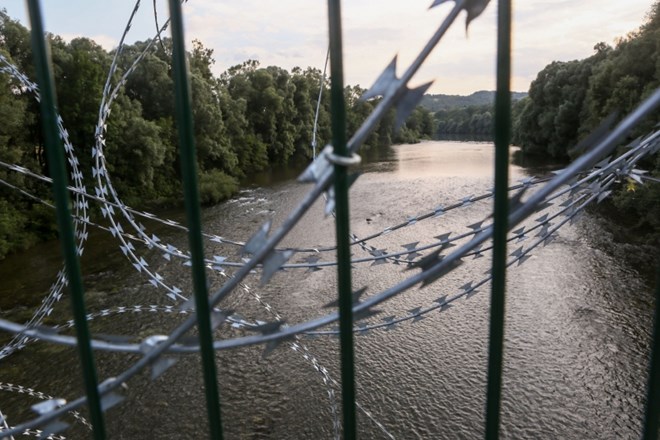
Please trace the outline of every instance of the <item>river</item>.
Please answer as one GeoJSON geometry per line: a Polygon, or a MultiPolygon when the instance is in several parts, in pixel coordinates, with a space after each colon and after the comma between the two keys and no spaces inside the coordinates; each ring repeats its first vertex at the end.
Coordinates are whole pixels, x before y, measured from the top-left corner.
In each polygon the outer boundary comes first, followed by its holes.
{"type": "MultiPolygon", "coordinates": [[[[508,271],[501,431],[503,438],[584,439],[638,438],[641,432],[646,386],[653,304],[652,288],[621,255],[601,244],[609,240],[598,219],[586,212],[576,223],[562,227],[552,244],[534,249],[531,258],[508,271]]],[[[483,437],[490,291],[487,283],[476,294],[454,301],[447,310],[431,313],[417,322],[406,321],[386,330],[374,330],[356,337],[356,375],[358,403],[394,437],[402,439],[467,439],[483,437]]],[[[224,429],[228,439],[282,439],[333,438],[333,404],[340,407],[338,388],[333,401],[314,362],[339,381],[338,339],[324,335],[283,344],[264,358],[262,346],[216,353],[224,429]]],[[[399,146],[370,153],[351,192],[352,231],[361,238],[442,205],[487,192],[492,185],[493,148],[487,143],[435,141],[399,146]]],[[[188,355],[152,383],[147,371],[126,384],[123,403],[107,412],[109,439],[206,439],[207,426],[202,376],[198,355],[188,355]]],[[[245,280],[250,289],[240,289],[220,304],[249,319],[272,321],[275,316],[254,298],[254,292],[289,324],[321,315],[321,307],[335,297],[335,268],[319,270],[292,269],[279,273],[262,289],[257,274],[245,280]]],[[[174,304],[126,261],[111,234],[93,230],[82,261],[89,312],[120,306],[174,304]]],[[[265,174],[233,200],[203,211],[205,232],[245,241],[270,217],[277,227],[309,188],[290,179],[265,174]]],[[[58,397],[72,399],[81,393],[79,368],[75,350],[37,342],[0,361],[0,383],[18,384],[58,397]]],[[[31,316],[60,267],[56,243],[46,243],[0,263],[0,317],[21,321],[31,316]]],[[[431,243],[440,233],[466,233],[470,224],[488,218],[492,201],[488,199],[406,227],[369,242],[374,248],[399,251],[409,242],[431,243]]],[[[390,315],[404,316],[416,307],[430,306],[440,295],[455,294],[467,282],[481,280],[489,267],[489,258],[473,259],[426,288],[416,287],[381,305],[375,323],[390,315]]],[[[184,318],[175,313],[128,312],[91,320],[93,333],[127,335],[138,341],[151,334],[165,334],[184,318]]],[[[324,217],[322,203],[317,203],[282,245],[294,247],[316,247],[332,244],[335,230],[332,217],[324,217]]],[[[368,286],[365,296],[373,295],[412,274],[399,264],[354,263],[353,283],[356,288],[368,286]]],[[[190,268],[164,260],[158,251],[138,250],[152,268],[172,284],[187,290],[190,268]]],[[[35,397],[0,389],[0,409],[12,425],[31,417],[29,406],[39,401],[35,397]]],[[[115,376],[138,358],[116,353],[96,353],[100,378],[115,376]]],[[[144,224],[163,241],[185,250],[186,234],[152,221],[144,224]]],[[[359,438],[387,438],[379,426],[362,412],[358,412],[359,438]]],[[[237,249],[210,241],[207,252],[237,260],[237,249]]],[[[53,324],[69,320],[68,303],[63,299],[47,322],[53,324]]],[[[71,417],[72,428],[64,433],[69,438],[91,438],[88,429],[71,417]]],[[[512,183],[539,171],[510,165],[512,183]]],[[[224,326],[216,333],[219,338],[242,335],[245,331],[224,326]]],[[[210,274],[212,290],[222,285],[223,276],[210,274]]],[[[370,255],[356,247],[353,251],[356,258],[370,255]]],[[[509,245],[509,253],[532,239],[509,245]]],[[[305,255],[294,255],[291,262],[301,262],[305,255]]],[[[181,213],[167,213],[170,218],[182,219],[181,213]]]]}

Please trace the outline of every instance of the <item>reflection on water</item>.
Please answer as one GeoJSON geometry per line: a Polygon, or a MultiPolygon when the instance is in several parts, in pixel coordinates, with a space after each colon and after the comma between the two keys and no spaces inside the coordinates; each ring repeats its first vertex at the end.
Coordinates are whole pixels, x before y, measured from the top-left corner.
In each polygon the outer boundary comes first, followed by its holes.
{"type": "MultiPolygon", "coordinates": [[[[604,233],[587,214],[576,225],[564,227],[552,245],[535,249],[525,265],[511,268],[508,278],[502,428],[504,438],[638,438],[641,426],[653,305],[651,290],[625,262],[601,250],[594,239],[604,233]]],[[[390,331],[373,331],[356,338],[358,401],[398,439],[446,439],[483,437],[490,290],[486,284],[471,298],[458,300],[447,310],[415,323],[402,323],[390,331]]],[[[226,438],[269,439],[333,438],[331,398],[310,357],[284,343],[266,358],[260,346],[217,353],[218,373],[226,438]]],[[[413,216],[471,195],[484,194],[492,185],[493,147],[483,143],[426,142],[384,149],[361,167],[362,174],[351,189],[351,230],[361,238],[400,223],[413,216]]],[[[110,438],[131,439],[205,438],[207,430],[199,356],[186,356],[153,383],[146,373],[127,383],[126,402],[107,412],[110,438]]],[[[220,304],[250,319],[273,320],[275,310],[291,325],[320,315],[323,306],[336,296],[334,268],[317,271],[288,270],[277,274],[267,286],[260,288],[257,274],[245,280],[250,290],[237,290],[220,304]],[[268,309],[253,298],[253,292],[270,305],[268,309]]],[[[125,260],[111,236],[101,232],[92,237],[87,251],[98,264],[86,266],[85,278],[90,313],[120,305],[172,304],[125,260]]],[[[235,200],[204,210],[204,227],[207,232],[244,241],[269,217],[277,227],[310,187],[289,181],[244,190],[235,200]]],[[[81,394],[75,350],[36,343],[0,362],[0,382],[27,385],[68,400],[81,394]]],[[[368,243],[376,248],[395,252],[411,241],[429,245],[439,233],[467,233],[467,225],[489,216],[491,199],[395,231],[368,243]]],[[[466,259],[464,265],[427,288],[416,287],[382,305],[376,322],[389,315],[405,316],[417,307],[430,305],[441,296],[456,293],[465,282],[482,280],[489,268],[488,258],[466,259]]],[[[3,290],[0,308],[14,305],[27,292],[43,288],[59,269],[58,258],[44,255],[52,251],[47,245],[0,264],[0,273],[10,278],[13,291],[3,290]],[[27,265],[39,258],[39,271],[17,271],[13,265],[27,265]]],[[[92,320],[92,332],[144,336],[167,333],[184,318],[176,314],[129,312],[92,320]]],[[[322,246],[334,242],[334,224],[319,201],[285,241],[286,246],[322,246]]],[[[380,292],[414,273],[392,264],[356,263],[353,273],[354,287],[368,286],[367,296],[380,292]]],[[[164,260],[160,252],[139,249],[139,253],[167,282],[189,291],[189,267],[164,260]]],[[[337,339],[304,337],[301,341],[335,380],[340,378],[337,339]]],[[[1,392],[0,408],[12,424],[31,417],[29,406],[37,402],[27,396],[1,392]]],[[[137,358],[119,354],[98,353],[100,377],[116,375],[137,358]]],[[[186,234],[160,226],[156,231],[161,240],[185,250],[186,234]]],[[[376,425],[359,413],[360,438],[385,438],[376,425]]],[[[237,249],[211,242],[206,245],[209,253],[239,260],[237,249]]],[[[68,304],[61,303],[50,320],[61,323],[69,317],[68,304]]],[[[216,336],[223,338],[245,335],[244,331],[223,327],[216,336]]],[[[75,422],[69,438],[88,438],[87,430],[75,422]]],[[[213,290],[226,280],[216,273],[208,273],[213,290]]],[[[528,172],[512,164],[512,182],[528,172]]],[[[39,303],[34,298],[23,302],[32,309],[39,303]]],[[[355,258],[369,253],[354,247],[355,258]]],[[[297,263],[307,256],[299,254],[290,260],[297,263]]],[[[532,237],[516,246],[530,244],[532,237]]],[[[319,255],[325,261],[333,256],[319,255]]]]}
{"type": "Polygon", "coordinates": [[[260,172],[254,174],[241,182],[242,186],[269,186],[275,183],[288,180],[295,179],[299,174],[306,167],[308,163],[304,158],[299,158],[287,167],[281,166],[275,166],[260,172]]]}
{"type": "Polygon", "coordinates": [[[441,141],[464,142],[468,142],[493,143],[493,135],[475,134],[456,134],[436,133],[435,140],[441,141]]]}
{"type": "Polygon", "coordinates": [[[484,177],[493,175],[493,143],[433,141],[410,145],[401,145],[394,148],[397,154],[397,164],[396,177],[402,179],[412,179],[432,177],[466,177],[477,176],[484,177]]]}

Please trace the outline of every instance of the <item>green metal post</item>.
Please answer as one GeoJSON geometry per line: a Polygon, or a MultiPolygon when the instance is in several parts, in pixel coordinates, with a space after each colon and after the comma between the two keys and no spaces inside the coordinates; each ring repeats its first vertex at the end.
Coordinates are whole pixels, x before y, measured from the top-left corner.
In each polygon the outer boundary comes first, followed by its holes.
{"type": "MultiPolygon", "coordinates": [[[[342,403],[345,439],[356,439],[356,430],[354,359],[351,268],[350,261],[348,182],[346,166],[335,165],[336,229],[338,269],[339,320],[340,330],[342,391],[342,403]]],[[[346,144],[346,115],[344,97],[341,18],[340,0],[329,0],[328,4],[331,80],[331,104],[333,147],[335,155],[349,156],[346,144]]]]}
{"type": "Polygon", "coordinates": [[[73,314],[78,341],[78,348],[93,429],[94,439],[99,440],[105,439],[105,423],[98,390],[94,356],[90,343],[90,335],[87,323],[83,283],[69,206],[70,201],[67,189],[68,184],[62,143],[57,126],[56,100],[52,73],[48,57],[41,12],[38,0],[28,0],[28,7],[31,25],[31,42],[37,79],[40,89],[40,109],[48,163],[53,182],[53,193],[55,201],[60,244],[63,252],[71,297],[73,314]]]}
{"type": "Polygon", "coordinates": [[[486,414],[486,439],[495,440],[499,435],[499,423],[502,373],[506,270],[508,218],[508,170],[511,115],[510,81],[511,17],[511,0],[498,0],[497,87],[495,105],[495,185],[492,281],[488,374],[486,414]]]}
{"type": "Polygon", "coordinates": [[[660,412],[660,260],[656,270],[655,320],[651,358],[649,373],[646,409],[643,440],[657,440],[658,436],[660,412]]]}
{"type": "Polygon", "coordinates": [[[222,429],[215,357],[213,346],[213,334],[207,288],[201,227],[201,220],[198,185],[196,169],[196,158],[190,94],[187,67],[181,7],[180,0],[169,0],[172,30],[173,62],[176,114],[179,136],[181,165],[183,178],[186,215],[189,231],[189,240],[191,252],[193,282],[205,386],[207,409],[210,428],[210,438],[215,439],[222,439],[222,429]]]}

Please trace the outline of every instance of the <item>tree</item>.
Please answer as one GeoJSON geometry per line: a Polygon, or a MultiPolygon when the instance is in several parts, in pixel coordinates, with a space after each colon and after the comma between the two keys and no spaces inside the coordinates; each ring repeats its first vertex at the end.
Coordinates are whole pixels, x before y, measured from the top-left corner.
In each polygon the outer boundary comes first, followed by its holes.
{"type": "MultiPolygon", "coordinates": [[[[0,161],[10,164],[17,163],[39,173],[41,169],[34,141],[31,137],[34,132],[35,119],[30,111],[30,105],[35,99],[17,81],[0,72],[0,146],[0,161]]],[[[54,231],[53,225],[54,219],[52,214],[48,209],[5,185],[0,185],[0,260],[11,252],[28,247],[41,239],[53,237],[54,231]]],[[[0,180],[44,199],[49,199],[49,188],[19,173],[0,167],[0,180]]],[[[17,64],[5,48],[0,48],[0,52],[11,64],[17,64]]],[[[21,35],[20,31],[10,35],[21,35]]],[[[13,45],[6,39],[8,46],[13,45]]]]}
{"type": "Polygon", "coordinates": [[[123,200],[133,205],[138,204],[143,198],[156,198],[164,192],[164,188],[154,186],[155,177],[165,163],[166,152],[168,147],[162,140],[160,127],[155,122],[146,120],[143,116],[141,103],[121,94],[117,99],[113,108],[111,121],[108,125],[105,156],[112,181],[123,200]]]}
{"type": "Polygon", "coordinates": [[[530,86],[529,95],[514,125],[516,129],[515,139],[527,154],[547,155],[556,159],[567,159],[569,150],[578,142],[580,130],[580,119],[586,97],[593,68],[602,61],[602,54],[598,54],[581,61],[560,62],[556,60],[544,68],[530,86]]]}

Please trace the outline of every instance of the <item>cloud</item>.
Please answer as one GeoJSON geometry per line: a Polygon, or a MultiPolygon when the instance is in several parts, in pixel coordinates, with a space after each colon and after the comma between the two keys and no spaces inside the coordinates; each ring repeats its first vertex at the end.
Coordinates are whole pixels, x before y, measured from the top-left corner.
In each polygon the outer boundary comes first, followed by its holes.
{"type": "Polygon", "coordinates": [[[65,33],[61,33],[63,34],[59,34],[65,41],[69,42],[73,39],[83,37],[91,39],[106,50],[109,51],[117,47],[119,42],[116,38],[106,35],[101,34],[93,35],[88,35],[65,33]]]}
{"type": "Polygon", "coordinates": [[[308,65],[318,66],[322,64],[325,56],[327,30],[324,12],[316,3],[302,0],[283,0],[275,4],[253,0],[219,2],[205,0],[189,1],[184,8],[187,36],[201,40],[205,46],[214,49],[215,66],[214,71],[218,74],[230,67],[249,59],[256,59],[263,65],[276,65],[289,69],[298,66],[306,67],[308,65]]]}
{"type": "Polygon", "coordinates": [[[514,34],[514,74],[518,77],[514,84],[528,85],[545,66],[554,60],[565,61],[584,58],[593,54],[593,46],[601,40],[611,45],[617,37],[623,36],[640,26],[649,7],[648,2],[642,1],[614,2],[615,1],[585,0],[578,2],[563,0],[529,0],[524,2],[518,2],[515,9],[514,34]]]}
{"type": "MultiPolygon", "coordinates": [[[[327,10],[325,2],[305,0],[282,0],[274,2],[259,0],[190,0],[184,4],[187,40],[198,39],[207,47],[214,49],[214,72],[218,74],[230,67],[249,59],[258,59],[262,65],[277,65],[289,69],[295,66],[322,68],[327,48],[327,10]]],[[[603,41],[609,43],[638,27],[650,7],[649,0],[616,1],[612,0],[521,0],[514,3],[513,64],[513,89],[526,90],[538,71],[553,60],[565,61],[591,56],[595,42],[603,41]]],[[[397,53],[400,74],[410,63],[435,31],[454,4],[450,1],[428,11],[431,1],[351,0],[342,2],[345,81],[349,84],[370,85],[397,53]]],[[[417,84],[436,78],[432,93],[469,93],[475,90],[492,88],[494,82],[497,2],[492,1],[483,15],[472,23],[466,37],[463,12],[414,79],[417,84]]],[[[64,2],[44,2],[47,29],[68,39],[79,36],[91,37],[108,50],[117,44],[134,4],[134,0],[68,0],[64,2]]],[[[155,27],[151,2],[143,2],[127,39],[128,43],[153,37],[155,27]]],[[[22,0],[6,0],[10,15],[25,20],[22,0]]],[[[161,25],[168,15],[166,2],[156,2],[161,25]]]]}

